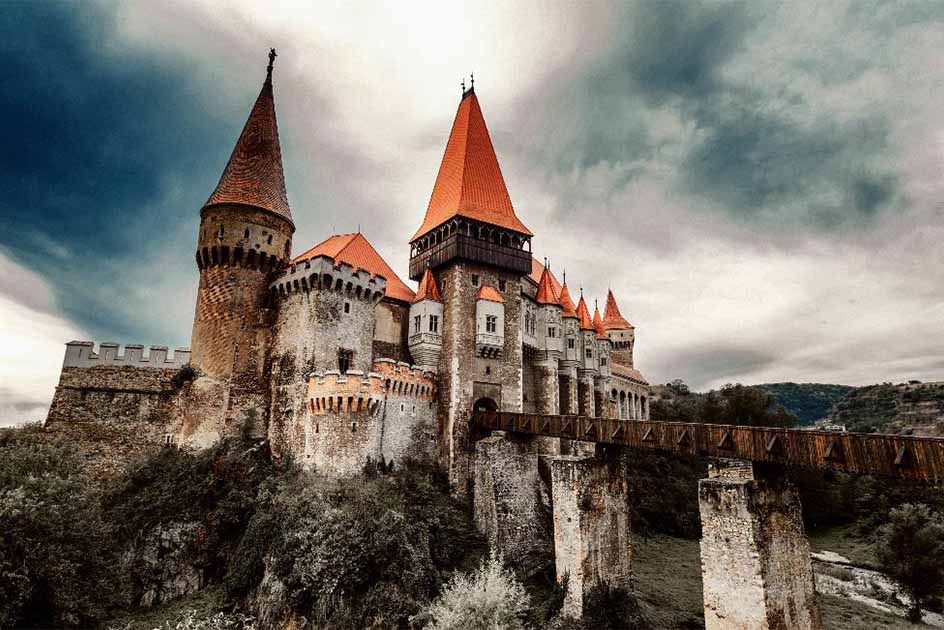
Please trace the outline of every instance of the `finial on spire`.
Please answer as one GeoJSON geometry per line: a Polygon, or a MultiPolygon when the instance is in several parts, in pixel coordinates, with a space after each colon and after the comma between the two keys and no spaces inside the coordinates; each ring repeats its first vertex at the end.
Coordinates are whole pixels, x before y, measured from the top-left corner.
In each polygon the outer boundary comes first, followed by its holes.
{"type": "Polygon", "coordinates": [[[564,269],[563,272],[563,283],[566,284],[566,269],[564,269]]]}
{"type": "Polygon", "coordinates": [[[269,61],[267,68],[267,80],[271,80],[272,73],[273,69],[274,61],[277,55],[275,48],[270,48],[268,57],[269,61]]]}
{"type": "Polygon", "coordinates": [[[461,93],[464,98],[466,92],[465,85],[465,79],[463,76],[461,83],[461,93]]]}
{"type": "Polygon", "coordinates": [[[470,73],[471,79],[471,85],[470,89],[474,91],[474,72],[472,73],[470,73]]]}

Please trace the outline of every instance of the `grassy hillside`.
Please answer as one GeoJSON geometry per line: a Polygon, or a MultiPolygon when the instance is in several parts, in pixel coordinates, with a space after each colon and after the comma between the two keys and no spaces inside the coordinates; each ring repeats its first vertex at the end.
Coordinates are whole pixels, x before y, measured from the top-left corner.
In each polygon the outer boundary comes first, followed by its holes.
{"type": "Polygon", "coordinates": [[[894,384],[888,383],[858,388],[839,402],[830,417],[830,421],[845,425],[849,431],[899,433],[925,435],[944,435],[944,382],[926,383],[912,381],[908,383],[894,384]]]}
{"type": "Polygon", "coordinates": [[[830,384],[784,382],[756,385],[756,387],[773,395],[777,402],[789,411],[796,415],[801,425],[811,425],[815,422],[829,416],[834,404],[845,398],[857,388],[849,386],[830,384]]]}

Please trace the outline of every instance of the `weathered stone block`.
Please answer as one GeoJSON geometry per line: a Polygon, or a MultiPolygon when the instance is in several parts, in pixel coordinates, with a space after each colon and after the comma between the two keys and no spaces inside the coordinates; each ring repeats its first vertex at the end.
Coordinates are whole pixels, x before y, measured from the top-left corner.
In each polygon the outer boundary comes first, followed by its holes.
{"type": "Polygon", "coordinates": [[[699,503],[702,525],[701,556],[706,630],[814,630],[822,628],[816,602],[809,544],[803,529],[800,501],[796,490],[782,478],[753,479],[749,466],[723,466],[712,470],[713,477],[699,481],[699,503]]]}
{"type": "Polygon", "coordinates": [[[558,582],[568,582],[561,614],[578,618],[582,616],[585,597],[593,587],[605,584],[614,588],[629,588],[631,577],[631,547],[628,492],[628,481],[623,468],[617,461],[607,462],[601,459],[586,457],[563,456],[547,458],[551,473],[555,562],[558,582]]]}

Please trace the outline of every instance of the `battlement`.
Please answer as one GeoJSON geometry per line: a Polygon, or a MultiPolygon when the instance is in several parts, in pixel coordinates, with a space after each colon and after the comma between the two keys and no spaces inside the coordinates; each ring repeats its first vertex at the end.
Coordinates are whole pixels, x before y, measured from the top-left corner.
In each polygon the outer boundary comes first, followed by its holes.
{"type": "Polygon", "coordinates": [[[317,256],[286,268],[283,273],[270,284],[270,290],[275,298],[282,297],[295,293],[317,290],[331,290],[343,293],[354,298],[361,298],[374,304],[380,301],[385,295],[387,279],[380,275],[373,275],[369,272],[346,263],[336,263],[334,259],[327,256],[317,256]]]}
{"type": "Polygon", "coordinates": [[[178,369],[190,363],[191,352],[189,348],[178,348],[168,358],[168,348],[164,346],[151,346],[148,355],[144,356],[144,346],[139,344],[125,344],[123,354],[118,343],[100,342],[98,353],[94,351],[94,341],[71,341],[66,344],[63,368],[88,368],[102,366],[171,369],[178,369]]]}
{"type": "Polygon", "coordinates": [[[374,362],[374,371],[366,373],[358,370],[350,370],[344,374],[334,370],[314,373],[309,377],[308,392],[308,405],[311,415],[322,415],[342,413],[374,412],[387,395],[411,397],[419,399],[433,400],[436,392],[435,375],[428,370],[390,359],[379,359],[374,362]]]}

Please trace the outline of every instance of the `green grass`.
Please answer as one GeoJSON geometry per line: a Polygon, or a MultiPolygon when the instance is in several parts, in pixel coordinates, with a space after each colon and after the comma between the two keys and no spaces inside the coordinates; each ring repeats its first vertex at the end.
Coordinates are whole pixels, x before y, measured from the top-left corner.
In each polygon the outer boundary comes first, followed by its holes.
{"type": "MultiPolygon", "coordinates": [[[[664,536],[654,536],[647,539],[636,539],[633,550],[635,592],[645,615],[655,629],[664,630],[704,627],[699,542],[664,536]]],[[[877,628],[896,630],[914,630],[920,627],[911,624],[902,618],[881,612],[839,596],[819,595],[817,599],[826,630],[873,630],[877,628]]],[[[844,536],[844,532],[822,532],[816,539],[823,546],[813,547],[856,556],[859,560],[871,558],[864,545],[844,536]],[[832,544],[833,539],[843,542],[844,546],[832,544]]]]}
{"type": "Polygon", "coordinates": [[[812,551],[832,551],[845,557],[852,563],[856,565],[874,569],[878,568],[873,545],[859,534],[858,525],[853,524],[825,529],[819,529],[808,532],[812,551]]]}

